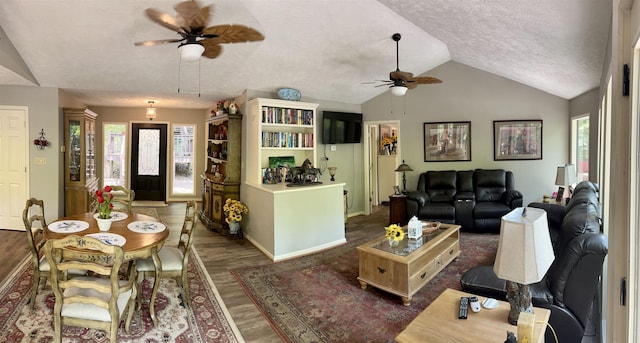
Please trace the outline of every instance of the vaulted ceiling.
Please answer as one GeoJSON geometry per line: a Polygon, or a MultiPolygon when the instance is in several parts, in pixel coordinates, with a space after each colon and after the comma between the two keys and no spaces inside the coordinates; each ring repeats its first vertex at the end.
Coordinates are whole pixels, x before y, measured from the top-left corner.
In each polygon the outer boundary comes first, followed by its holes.
{"type": "Polygon", "coordinates": [[[598,86],[603,67],[611,17],[611,2],[599,0],[470,0],[462,1],[440,0],[236,0],[200,1],[201,5],[215,4],[209,25],[242,24],[255,28],[266,36],[265,41],[225,45],[222,54],[216,59],[201,58],[198,62],[181,62],[175,44],[136,48],[134,41],[179,38],[177,34],[150,21],[144,14],[145,9],[151,7],[173,14],[176,0],[1,0],[0,5],[0,84],[62,88],[89,106],[114,106],[143,107],[148,99],[157,100],[157,107],[190,108],[209,108],[216,100],[238,96],[246,89],[273,92],[284,86],[300,89],[304,97],[359,104],[387,91],[386,87],[377,87],[363,82],[386,79],[396,65],[396,50],[391,35],[397,32],[402,34],[399,49],[400,69],[421,75],[450,60],[505,77],[566,99],[571,99],[598,86]]]}

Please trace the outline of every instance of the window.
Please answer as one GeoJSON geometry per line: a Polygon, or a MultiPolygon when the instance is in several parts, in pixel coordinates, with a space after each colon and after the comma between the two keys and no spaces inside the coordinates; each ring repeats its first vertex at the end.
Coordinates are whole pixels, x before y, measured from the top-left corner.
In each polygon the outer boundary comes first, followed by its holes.
{"type": "Polygon", "coordinates": [[[572,119],[571,135],[572,149],[572,162],[576,167],[578,182],[589,180],[589,118],[588,114],[583,116],[572,119]]]}
{"type": "Polygon", "coordinates": [[[195,126],[191,125],[173,125],[173,146],[172,167],[173,171],[172,180],[172,194],[195,194],[195,184],[193,168],[194,168],[194,152],[195,130],[195,126]]]}
{"type": "Polygon", "coordinates": [[[104,185],[116,185],[125,186],[127,152],[126,148],[127,124],[123,123],[105,123],[103,126],[103,135],[104,139],[103,146],[104,155],[103,166],[103,177],[104,185]]]}

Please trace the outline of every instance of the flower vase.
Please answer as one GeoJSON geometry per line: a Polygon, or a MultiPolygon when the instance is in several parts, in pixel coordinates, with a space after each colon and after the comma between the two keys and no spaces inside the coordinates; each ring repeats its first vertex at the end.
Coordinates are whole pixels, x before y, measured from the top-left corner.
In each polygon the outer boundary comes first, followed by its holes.
{"type": "Polygon", "coordinates": [[[390,149],[390,145],[385,145],[385,155],[390,155],[391,153],[390,149]]]}
{"type": "Polygon", "coordinates": [[[240,223],[235,221],[229,223],[229,234],[238,234],[240,230],[240,223]]]}
{"type": "Polygon", "coordinates": [[[388,242],[389,242],[389,246],[392,247],[396,247],[398,246],[400,241],[398,241],[394,239],[389,239],[388,242]]]}
{"type": "Polygon", "coordinates": [[[105,219],[97,218],[96,218],[98,225],[100,231],[109,231],[112,222],[112,218],[105,219]]]}

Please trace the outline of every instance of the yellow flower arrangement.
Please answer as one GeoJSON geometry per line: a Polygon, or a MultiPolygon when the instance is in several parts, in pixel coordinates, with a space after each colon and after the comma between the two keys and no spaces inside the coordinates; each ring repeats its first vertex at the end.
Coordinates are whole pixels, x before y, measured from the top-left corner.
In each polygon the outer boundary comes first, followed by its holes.
{"type": "Polygon", "coordinates": [[[393,137],[386,137],[382,138],[381,142],[381,146],[383,147],[387,145],[390,145],[397,142],[397,137],[395,136],[391,136],[393,137]]]}
{"type": "Polygon", "coordinates": [[[227,223],[238,222],[242,221],[244,215],[248,214],[248,208],[242,203],[238,200],[231,199],[227,199],[223,207],[223,211],[225,212],[226,217],[225,219],[227,223]]]}
{"type": "Polygon", "coordinates": [[[401,227],[396,224],[392,224],[387,227],[385,227],[386,233],[385,237],[389,240],[392,240],[398,242],[403,240],[405,234],[401,227]]]}

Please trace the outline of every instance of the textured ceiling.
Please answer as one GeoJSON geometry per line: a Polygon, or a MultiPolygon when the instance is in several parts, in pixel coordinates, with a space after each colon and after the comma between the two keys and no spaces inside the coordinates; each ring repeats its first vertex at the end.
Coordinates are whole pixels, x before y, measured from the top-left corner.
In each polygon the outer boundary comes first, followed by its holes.
{"type": "Polygon", "coordinates": [[[261,42],[227,45],[217,59],[205,59],[192,63],[180,62],[175,44],[150,47],[134,47],[136,41],[177,38],[177,34],[150,21],[143,13],[146,8],[152,7],[171,13],[175,0],[110,0],[1,0],[0,5],[0,24],[6,36],[0,38],[0,77],[0,84],[33,85],[30,72],[40,86],[63,88],[89,106],[144,106],[147,99],[157,100],[157,107],[190,108],[208,108],[218,99],[238,96],[246,89],[273,92],[282,87],[295,87],[306,97],[358,104],[386,91],[385,87],[374,87],[363,82],[386,79],[396,65],[395,44],[390,38],[393,33],[400,32],[400,69],[420,75],[451,59],[540,89],[564,98],[570,99],[598,86],[603,62],[609,27],[611,2],[598,0],[529,1],[519,0],[473,0],[461,1],[439,0],[223,0],[215,1],[210,24],[243,24],[261,31],[266,38],[261,42]],[[22,62],[6,51],[13,48],[22,62]]]}

